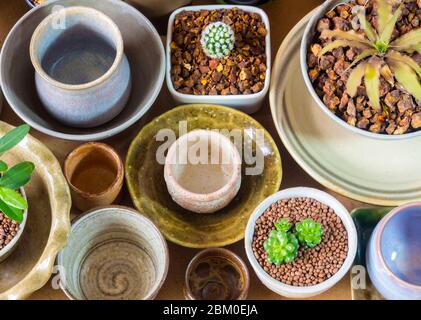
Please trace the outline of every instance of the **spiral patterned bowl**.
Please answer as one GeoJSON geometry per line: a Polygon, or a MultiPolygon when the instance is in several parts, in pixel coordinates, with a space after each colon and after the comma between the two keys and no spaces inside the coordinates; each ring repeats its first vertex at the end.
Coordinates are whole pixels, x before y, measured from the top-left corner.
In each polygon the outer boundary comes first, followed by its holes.
{"type": "Polygon", "coordinates": [[[155,298],[167,275],[169,261],[167,245],[162,235],[151,221],[136,211],[129,208],[117,206],[99,208],[89,211],[73,222],[68,246],[58,254],[58,263],[65,277],[61,277],[61,287],[69,298],[75,300],[146,300],[155,298]]]}

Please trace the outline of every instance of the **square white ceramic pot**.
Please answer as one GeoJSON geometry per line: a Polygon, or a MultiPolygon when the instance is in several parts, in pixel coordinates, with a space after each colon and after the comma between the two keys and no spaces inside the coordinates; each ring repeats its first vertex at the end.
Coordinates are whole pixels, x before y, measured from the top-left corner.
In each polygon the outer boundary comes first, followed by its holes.
{"type": "Polygon", "coordinates": [[[270,26],[268,17],[265,12],[261,9],[251,6],[221,5],[206,5],[202,6],[190,6],[181,8],[174,11],[171,15],[169,19],[166,44],[166,62],[167,66],[166,73],[166,80],[167,86],[172,96],[177,103],[182,104],[213,104],[229,106],[249,114],[253,113],[259,110],[269,89],[271,69],[271,53],[270,30],[270,26]],[[266,73],[266,77],[263,89],[257,93],[246,95],[228,95],[224,96],[220,95],[213,96],[209,95],[200,95],[184,94],[176,91],[173,85],[171,77],[171,52],[170,45],[172,41],[173,27],[175,18],[180,12],[185,11],[216,10],[221,9],[231,9],[233,8],[238,8],[247,12],[256,13],[260,15],[267,31],[266,39],[266,55],[267,59],[266,63],[267,67],[266,73]]]}

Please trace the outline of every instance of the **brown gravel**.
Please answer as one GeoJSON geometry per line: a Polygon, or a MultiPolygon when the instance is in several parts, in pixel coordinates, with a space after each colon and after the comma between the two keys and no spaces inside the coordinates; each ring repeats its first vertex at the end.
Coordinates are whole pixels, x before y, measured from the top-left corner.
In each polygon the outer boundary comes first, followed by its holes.
{"type": "MultiPolygon", "coordinates": [[[[421,121],[420,117],[421,107],[421,101],[417,101],[409,95],[404,92],[396,81],[393,85],[381,77],[381,99],[387,108],[380,111],[371,108],[363,83],[358,90],[358,95],[354,99],[346,94],[346,83],[350,71],[344,72],[359,53],[359,49],[343,48],[337,48],[330,54],[324,55],[320,60],[316,57],[318,53],[328,40],[320,37],[322,31],[328,29],[354,30],[360,32],[361,28],[353,22],[352,6],[365,4],[366,0],[353,0],[347,5],[338,5],[335,10],[327,12],[317,25],[317,33],[308,56],[309,74],[318,95],[330,110],[350,125],[376,133],[395,135],[413,132],[421,129],[421,121]]],[[[411,30],[419,28],[421,19],[421,1],[411,0],[406,0],[402,15],[394,31],[393,38],[397,38],[411,30]]],[[[374,27],[377,18],[373,12],[373,0],[369,0],[366,9],[367,17],[374,27]]],[[[416,54],[412,56],[421,65],[421,54],[416,54]]]]}
{"type": "Polygon", "coordinates": [[[348,237],[347,232],[341,220],[334,212],[331,208],[313,199],[307,198],[292,198],[274,203],[256,222],[255,232],[252,245],[254,254],[262,268],[270,275],[274,278],[288,285],[301,286],[309,286],[318,284],[324,282],[338,272],[347,257],[348,249],[348,237]],[[305,249],[300,247],[296,260],[291,263],[278,266],[271,264],[267,261],[267,255],[263,247],[263,243],[267,240],[269,232],[275,229],[274,223],[283,218],[287,219],[289,222],[294,224],[306,218],[310,218],[322,224],[324,232],[321,243],[312,249],[305,249]]]}
{"type": "Polygon", "coordinates": [[[266,77],[267,64],[265,39],[267,31],[261,18],[258,14],[246,12],[237,8],[233,9],[189,11],[184,11],[177,15],[174,22],[171,49],[171,76],[174,87],[177,91],[185,94],[204,95],[230,95],[258,93],[263,89],[266,77]],[[231,26],[235,32],[235,47],[228,56],[220,60],[212,59],[206,56],[201,47],[200,43],[201,33],[209,23],[221,21],[231,26]]]}
{"type": "Polygon", "coordinates": [[[19,227],[19,225],[17,222],[13,221],[0,212],[0,250],[10,243],[16,235],[18,231],[19,227]]]}

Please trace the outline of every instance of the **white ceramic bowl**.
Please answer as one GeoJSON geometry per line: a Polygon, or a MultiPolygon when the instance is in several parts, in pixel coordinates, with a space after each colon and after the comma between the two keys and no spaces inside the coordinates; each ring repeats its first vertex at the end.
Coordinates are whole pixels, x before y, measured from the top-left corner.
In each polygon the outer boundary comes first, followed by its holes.
{"type": "Polygon", "coordinates": [[[271,53],[270,30],[270,26],[268,17],[265,12],[261,9],[251,6],[223,5],[206,5],[202,6],[193,6],[185,7],[175,10],[171,15],[169,19],[166,46],[166,63],[167,67],[166,74],[166,80],[167,86],[173,98],[180,104],[193,104],[198,103],[213,104],[229,106],[240,110],[246,113],[250,114],[259,110],[269,89],[271,69],[271,53]],[[258,93],[247,95],[229,95],[225,96],[219,95],[211,96],[213,95],[198,95],[184,94],[176,91],[173,85],[171,77],[171,52],[170,45],[172,41],[173,27],[176,15],[183,11],[197,11],[204,10],[227,9],[231,9],[234,8],[238,8],[245,11],[259,14],[267,29],[266,44],[267,67],[265,83],[263,89],[258,93]]]}
{"type": "Polygon", "coordinates": [[[356,256],[357,244],[357,232],[353,221],[348,211],[336,198],[325,192],[311,188],[299,187],[297,188],[285,189],[265,199],[255,210],[250,218],[246,229],[245,240],[245,247],[247,256],[252,266],[258,277],[267,288],[280,295],[292,298],[308,298],[322,293],[331,288],[343,278],[350,268],[356,256]],[[300,287],[284,284],[273,278],[267,273],[263,269],[258,262],[253,253],[252,246],[255,224],[258,218],[274,203],[282,199],[296,198],[299,197],[306,197],[314,199],[332,208],[341,219],[348,233],[348,254],[344,263],[337,273],[324,282],[313,286],[304,287],[300,287]]]}
{"type": "MultiPolygon", "coordinates": [[[[27,220],[28,214],[28,210],[25,210],[23,216],[23,220],[19,227],[18,231],[16,235],[8,245],[3,248],[0,252],[0,263],[6,259],[13,251],[17,246],[20,240],[25,228],[27,220]]],[[[24,198],[25,199],[27,200],[26,194],[23,188],[22,189],[21,187],[20,192],[24,198]]],[[[1,102],[0,100],[0,104],[1,106],[1,102]]]]}
{"type": "Polygon", "coordinates": [[[351,0],[328,0],[317,9],[312,16],[304,32],[301,44],[300,55],[301,69],[305,83],[310,93],[314,100],[321,109],[334,121],[352,132],[366,136],[374,139],[387,140],[401,140],[421,136],[421,131],[418,131],[401,135],[393,135],[372,133],[372,132],[355,127],[347,123],[330,111],[328,107],[324,103],[317,94],[308,75],[307,55],[310,43],[313,41],[318,20],[324,16],[324,14],[333,8],[343,3],[349,2],[351,0]]]}

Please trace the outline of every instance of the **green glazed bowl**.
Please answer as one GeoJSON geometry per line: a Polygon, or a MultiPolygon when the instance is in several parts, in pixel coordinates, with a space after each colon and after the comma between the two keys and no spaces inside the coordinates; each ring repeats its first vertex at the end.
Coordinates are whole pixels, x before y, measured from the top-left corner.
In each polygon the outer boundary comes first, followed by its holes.
{"type": "Polygon", "coordinates": [[[181,106],[171,110],[158,117],[143,128],[133,141],[129,149],[126,161],[126,179],[130,194],[137,209],[152,220],[168,240],[185,247],[196,248],[221,247],[243,240],[248,219],[255,207],[268,196],[278,191],[280,186],[282,175],[281,157],[275,143],[269,133],[257,122],[249,116],[239,111],[222,106],[197,104],[181,106]],[[158,163],[156,159],[156,153],[158,149],[164,142],[156,141],[156,135],[162,129],[169,129],[174,131],[178,138],[180,121],[187,121],[187,130],[204,129],[239,129],[243,137],[252,137],[251,144],[254,153],[256,149],[264,155],[264,165],[262,173],[258,175],[245,175],[245,168],[256,166],[246,164],[243,156],[242,184],[239,192],[232,202],[225,208],[213,214],[199,214],[187,211],[176,204],[169,195],[164,178],[164,166],[158,163]],[[256,131],[261,129],[264,135],[263,143],[256,144],[256,131]]]}

